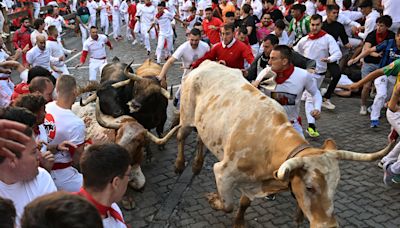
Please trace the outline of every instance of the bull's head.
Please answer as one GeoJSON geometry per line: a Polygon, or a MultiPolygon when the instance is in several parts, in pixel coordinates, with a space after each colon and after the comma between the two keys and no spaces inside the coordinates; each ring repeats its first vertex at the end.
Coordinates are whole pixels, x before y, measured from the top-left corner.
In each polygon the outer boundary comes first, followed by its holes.
{"type": "Polygon", "coordinates": [[[125,110],[124,108],[125,104],[122,101],[122,99],[120,93],[119,88],[115,88],[109,83],[104,83],[97,91],[97,97],[99,98],[100,102],[101,111],[107,115],[111,115],[115,118],[125,114],[125,110]]]}
{"type": "Polygon", "coordinates": [[[166,98],[170,100],[170,94],[166,89],[162,88],[158,80],[154,77],[140,77],[133,73],[129,72],[130,66],[132,62],[125,68],[124,74],[129,78],[135,82],[133,89],[133,96],[132,100],[127,103],[129,107],[131,113],[138,112],[141,108],[145,101],[153,96],[160,94],[166,98]]]}
{"type": "Polygon", "coordinates": [[[299,156],[286,160],[274,174],[276,179],[289,182],[290,189],[294,195],[301,210],[310,222],[310,227],[339,227],[334,215],[334,207],[333,200],[337,185],[340,178],[340,173],[338,164],[338,160],[373,161],[387,154],[394,143],[389,145],[384,149],[374,153],[364,154],[366,153],[357,153],[349,151],[337,150],[334,141],[327,140],[322,149],[316,148],[309,148],[303,151],[304,156],[299,156]]]}

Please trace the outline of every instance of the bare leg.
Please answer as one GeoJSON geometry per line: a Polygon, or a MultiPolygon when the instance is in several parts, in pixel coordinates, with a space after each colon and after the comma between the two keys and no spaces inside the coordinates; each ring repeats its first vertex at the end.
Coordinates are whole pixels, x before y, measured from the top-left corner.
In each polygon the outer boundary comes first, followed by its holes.
{"type": "Polygon", "coordinates": [[[371,88],[371,82],[369,82],[365,84],[364,85],[362,89],[361,96],[361,105],[362,105],[366,106],[368,97],[369,97],[369,93],[371,88]]]}
{"type": "Polygon", "coordinates": [[[178,131],[177,135],[178,147],[178,151],[177,158],[175,164],[175,173],[182,173],[184,169],[185,164],[184,151],[184,145],[186,137],[190,134],[191,130],[191,128],[186,126],[187,127],[181,127],[178,131]]]}
{"type": "Polygon", "coordinates": [[[245,227],[245,223],[244,216],[245,212],[250,205],[251,203],[250,199],[247,196],[243,195],[242,195],[240,199],[240,203],[239,208],[236,215],[234,223],[234,228],[243,228],[245,227]]]}
{"type": "Polygon", "coordinates": [[[196,155],[194,161],[192,165],[192,171],[196,176],[201,171],[204,161],[204,145],[200,137],[198,135],[197,137],[197,142],[196,155]]]}

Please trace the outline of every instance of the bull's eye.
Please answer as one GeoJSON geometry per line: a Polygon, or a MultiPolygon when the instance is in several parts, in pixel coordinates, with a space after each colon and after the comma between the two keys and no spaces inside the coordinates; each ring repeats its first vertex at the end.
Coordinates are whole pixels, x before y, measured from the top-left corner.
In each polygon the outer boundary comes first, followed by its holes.
{"type": "Polygon", "coordinates": [[[316,188],[314,188],[311,186],[312,187],[308,186],[306,188],[307,192],[312,193],[312,194],[316,192],[315,189],[316,188]]]}

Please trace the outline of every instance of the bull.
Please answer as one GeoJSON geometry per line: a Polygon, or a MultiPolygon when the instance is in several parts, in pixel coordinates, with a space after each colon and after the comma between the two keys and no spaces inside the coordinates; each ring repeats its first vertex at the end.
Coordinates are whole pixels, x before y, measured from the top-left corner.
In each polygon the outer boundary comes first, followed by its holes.
{"type": "Polygon", "coordinates": [[[114,117],[118,117],[122,115],[128,115],[134,118],[148,130],[155,128],[160,137],[163,132],[165,123],[167,119],[167,109],[169,94],[165,87],[162,87],[156,77],[161,71],[161,67],[157,64],[148,59],[141,66],[136,69],[136,74],[132,73],[130,65],[118,61],[108,64],[103,68],[101,76],[101,83],[96,93],[92,95],[86,100],[80,102],[83,106],[93,101],[98,97],[100,101],[100,108],[103,113],[114,117]]]}
{"type": "Polygon", "coordinates": [[[217,189],[217,193],[211,193],[207,195],[209,203],[213,209],[232,212],[234,203],[233,195],[235,188],[241,191],[240,205],[235,218],[234,227],[244,227],[244,214],[253,199],[257,197],[264,197],[271,194],[283,191],[290,190],[295,197],[300,210],[310,222],[311,227],[338,227],[334,212],[333,198],[340,176],[338,160],[370,161],[378,159],[388,153],[392,144],[375,153],[365,154],[342,150],[337,150],[334,140],[327,140],[321,149],[312,147],[301,135],[297,133],[288,120],[284,108],[274,100],[266,96],[244,79],[240,70],[232,69],[214,62],[206,61],[196,69],[191,72],[183,83],[180,110],[180,128],[177,133],[178,147],[178,154],[175,165],[177,172],[182,172],[184,168],[184,142],[193,127],[198,131],[198,144],[193,169],[196,174],[200,171],[203,161],[203,143],[219,160],[213,167],[217,189]]]}
{"type": "Polygon", "coordinates": [[[105,143],[110,142],[118,144],[127,149],[132,159],[132,181],[128,184],[134,189],[141,189],[145,183],[145,178],[140,167],[143,157],[144,151],[143,149],[146,143],[146,139],[148,139],[159,145],[164,144],[170,139],[172,135],[176,132],[177,128],[170,131],[164,138],[160,139],[147,130],[133,118],[125,115],[115,118],[103,114],[99,107],[99,102],[97,98],[97,102],[89,104],[83,107],[77,104],[73,104],[72,111],[84,121],[87,131],[87,138],[95,144],[100,143],[105,143]]]}

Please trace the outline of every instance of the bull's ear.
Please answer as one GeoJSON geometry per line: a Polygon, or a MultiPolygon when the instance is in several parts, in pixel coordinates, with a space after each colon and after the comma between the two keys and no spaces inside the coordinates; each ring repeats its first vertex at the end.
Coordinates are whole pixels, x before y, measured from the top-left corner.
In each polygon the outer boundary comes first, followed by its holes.
{"type": "Polygon", "coordinates": [[[322,149],[332,150],[336,150],[337,148],[335,141],[332,139],[326,139],[322,147],[322,149]]]}

